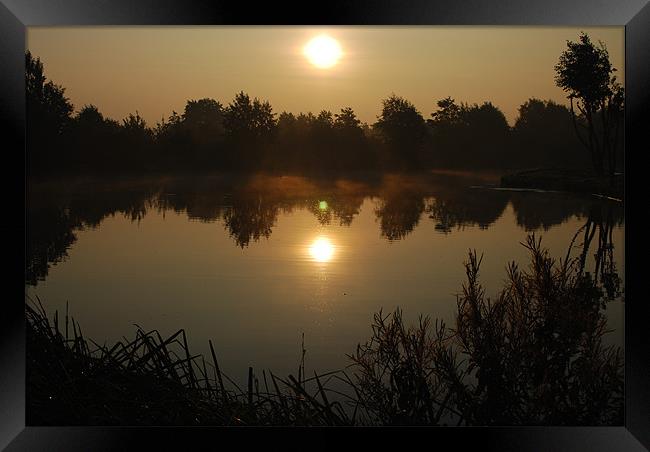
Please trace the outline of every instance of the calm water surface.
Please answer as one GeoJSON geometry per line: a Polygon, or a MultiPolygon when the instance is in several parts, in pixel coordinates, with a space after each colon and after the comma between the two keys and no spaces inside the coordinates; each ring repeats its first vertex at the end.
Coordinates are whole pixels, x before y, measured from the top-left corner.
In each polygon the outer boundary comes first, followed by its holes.
{"type": "MultiPolygon", "coordinates": [[[[316,181],[300,177],[246,176],[210,176],[110,182],[83,181],[33,184],[29,191],[27,294],[39,297],[49,313],[65,311],[66,302],[87,337],[110,343],[135,333],[134,323],[167,335],[185,327],[193,352],[209,354],[208,339],[213,340],[222,368],[234,379],[244,381],[248,367],[271,369],[277,374],[295,373],[300,359],[303,333],[308,372],[338,369],[350,364],[345,355],[371,336],[370,326],[374,312],[403,308],[405,318],[414,322],[421,313],[453,323],[457,296],[465,279],[463,263],[470,248],[484,254],[480,277],[488,295],[494,297],[506,277],[505,266],[511,259],[527,266],[527,250],[520,244],[533,230],[555,257],[563,257],[577,232],[574,246],[583,243],[583,227],[591,220],[611,226],[612,263],[621,279],[624,275],[624,223],[621,203],[561,193],[511,192],[486,188],[498,181],[493,177],[450,174],[420,176],[379,176],[357,180],[316,181]]],[[[608,304],[608,318],[613,331],[607,341],[623,345],[623,304],[620,299],[608,304]]],[[[594,244],[588,251],[588,267],[593,269],[594,244]]],[[[571,255],[577,256],[583,248],[576,246],[571,255]]]]}

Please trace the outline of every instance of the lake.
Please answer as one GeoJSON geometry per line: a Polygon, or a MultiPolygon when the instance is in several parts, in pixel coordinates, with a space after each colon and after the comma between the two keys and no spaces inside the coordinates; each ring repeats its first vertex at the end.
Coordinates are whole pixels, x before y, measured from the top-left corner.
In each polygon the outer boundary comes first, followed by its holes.
{"type": "MultiPolygon", "coordinates": [[[[38,296],[49,314],[66,312],[66,304],[85,335],[102,344],[133,336],[136,324],[147,330],[158,329],[164,337],[185,328],[193,352],[209,355],[208,339],[212,340],[222,369],[236,381],[245,381],[248,367],[273,370],[278,376],[297,372],[304,339],[306,372],[340,369],[351,363],[345,356],[370,337],[373,313],[401,308],[408,322],[415,322],[421,313],[455,323],[456,298],[465,280],[464,262],[471,248],[484,255],[479,276],[489,296],[495,298],[506,277],[506,264],[514,260],[526,268],[528,252],[521,244],[532,231],[555,258],[564,258],[573,239],[572,257],[584,252],[585,233],[600,227],[585,255],[588,270],[614,272],[624,279],[624,220],[622,203],[589,196],[550,192],[495,190],[499,175],[442,172],[416,175],[373,174],[361,177],[316,179],[298,176],[216,174],[136,178],[113,180],[31,181],[27,198],[28,212],[26,291],[30,297],[38,296]],[[602,230],[607,250],[598,265],[595,258],[602,230]]],[[[623,346],[623,300],[619,297],[607,305],[610,332],[606,342],[623,346]]]]}

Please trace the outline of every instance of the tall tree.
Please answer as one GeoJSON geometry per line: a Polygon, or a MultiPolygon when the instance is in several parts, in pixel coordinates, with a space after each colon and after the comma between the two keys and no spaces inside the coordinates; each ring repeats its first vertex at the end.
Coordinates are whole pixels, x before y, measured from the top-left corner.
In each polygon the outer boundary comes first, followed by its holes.
{"type": "Polygon", "coordinates": [[[401,97],[393,94],[389,97],[382,100],[382,112],[375,124],[388,147],[391,154],[391,164],[395,165],[400,158],[407,166],[414,167],[421,163],[422,155],[422,147],[426,132],[425,121],[421,114],[412,103],[401,97]]]}
{"type": "Polygon", "coordinates": [[[183,114],[183,119],[187,126],[197,137],[197,141],[202,141],[206,135],[219,135],[223,133],[223,106],[217,100],[207,98],[196,100],[188,100],[183,114]]]}
{"type": "Polygon", "coordinates": [[[226,138],[230,147],[228,156],[226,157],[227,165],[238,167],[242,166],[249,167],[258,166],[262,164],[265,152],[276,130],[276,119],[269,101],[263,102],[256,98],[251,100],[250,96],[242,91],[236,95],[233,101],[224,111],[224,122],[226,138]]]}
{"type": "Polygon", "coordinates": [[[214,165],[223,150],[221,145],[225,134],[223,107],[220,102],[209,98],[204,98],[197,100],[188,100],[182,117],[182,125],[189,136],[191,144],[187,152],[189,160],[194,164],[202,167],[214,165]]]}
{"type": "Polygon", "coordinates": [[[341,109],[341,113],[335,114],[334,126],[342,130],[353,131],[353,133],[358,133],[362,131],[360,125],[360,120],[359,120],[351,107],[346,107],[341,109]]]}
{"type": "Polygon", "coordinates": [[[624,90],[618,82],[614,73],[616,69],[612,67],[607,49],[601,41],[597,46],[592,42],[587,34],[581,33],[578,42],[567,41],[567,48],[561,55],[555,67],[556,74],[555,83],[568,93],[574,126],[580,140],[589,151],[594,169],[601,176],[606,170],[612,182],[616,168],[617,147],[620,143],[619,136],[623,118],[624,90]],[[577,118],[576,107],[586,124],[583,128],[577,118]]]}
{"type": "Polygon", "coordinates": [[[531,98],[519,107],[519,114],[513,128],[513,138],[517,153],[513,157],[523,166],[533,167],[546,166],[579,167],[583,168],[591,164],[584,159],[584,150],[575,133],[572,124],[571,113],[567,107],[549,100],[531,98]]]}
{"type": "Polygon", "coordinates": [[[251,100],[250,96],[242,91],[236,95],[232,103],[226,108],[224,116],[226,132],[233,137],[242,138],[260,138],[267,137],[274,131],[276,124],[275,115],[269,102],[267,101],[263,102],[256,98],[251,100]]]}
{"type": "Polygon", "coordinates": [[[457,104],[450,96],[437,102],[438,110],[431,114],[432,119],[427,121],[432,133],[431,140],[435,153],[430,157],[436,164],[444,167],[485,168],[504,168],[512,165],[511,152],[509,144],[510,128],[502,111],[490,102],[469,105],[465,103],[457,104]]]}
{"type": "Polygon", "coordinates": [[[349,169],[360,170],[374,167],[375,163],[375,157],[369,147],[360,122],[351,106],[340,109],[340,113],[335,114],[334,125],[334,131],[336,139],[336,146],[339,156],[340,166],[349,169]]]}
{"type": "Polygon", "coordinates": [[[74,107],[64,95],[66,89],[46,79],[43,64],[39,58],[34,58],[29,51],[25,53],[26,73],[26,117],[28,160],[28,165],[33,169],[50,169],[54,166],[64,166],[65,158],[62,154],[63,149],[62,134],[71,121],[71,116],[74,107]]]}

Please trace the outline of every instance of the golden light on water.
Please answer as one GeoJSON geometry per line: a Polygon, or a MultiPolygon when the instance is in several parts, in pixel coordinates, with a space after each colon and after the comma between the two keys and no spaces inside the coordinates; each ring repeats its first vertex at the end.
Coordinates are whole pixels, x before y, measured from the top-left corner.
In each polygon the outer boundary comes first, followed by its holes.
{"type": "Polygon", "coordinates": [[[318,262],[327,262],[331,260],[335,251],[335,247],[327,237],[320,236],[309,246],[309,253],[314,260],[318,262]]]}
{"type": "Polygon", "coordinates": [[[305,46],[303,50],[304,53],[312,65],[323,69],[330,68],[337,64],[342,55],[342,48],[337,40],[326,35],[319,35],[319,36],[312,38],[305,46]]]}

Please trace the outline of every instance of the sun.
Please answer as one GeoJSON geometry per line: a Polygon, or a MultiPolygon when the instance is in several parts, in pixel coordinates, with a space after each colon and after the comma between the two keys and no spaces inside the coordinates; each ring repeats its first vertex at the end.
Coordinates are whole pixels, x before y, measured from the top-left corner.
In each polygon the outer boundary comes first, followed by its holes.
{"type": "Polygon", "coordinates": [[[335,66],[338,62],[342,55],[342,50],[339,42],[335,39],[326,35],[320,35],[313,38],[304,46],[303,52],[310,62],[310,63],[319,68],[326,69],[335,66]]]}
{"type": "Polygon", "coordinates": [[[334,253],[334,246],[328,238],[324,237],[319,237],[311,244],[309,248],[309,252],[313,259],[318,262],[327,262],[331,260],[334,253]]]}

